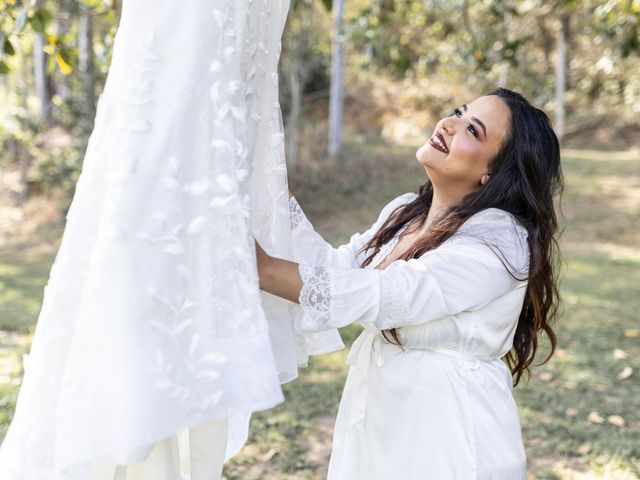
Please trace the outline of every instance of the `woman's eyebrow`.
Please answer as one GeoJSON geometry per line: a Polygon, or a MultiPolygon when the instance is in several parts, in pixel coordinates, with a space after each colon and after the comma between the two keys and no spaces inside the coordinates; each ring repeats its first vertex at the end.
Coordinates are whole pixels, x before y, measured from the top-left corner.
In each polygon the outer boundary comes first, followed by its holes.
{"type": "MultiPolygon", "coordinates": [[[[471,119],[479,124],[479,125],[482,129],[484,133],[485,139],[487,135],[486,128],[486,127],[483,122],[476,117],[473,117],[472,115],[471,119]]],[[[468,108],[466,104],[463,104],[462,106],[465,112],[469,109],[468,108]]]]}

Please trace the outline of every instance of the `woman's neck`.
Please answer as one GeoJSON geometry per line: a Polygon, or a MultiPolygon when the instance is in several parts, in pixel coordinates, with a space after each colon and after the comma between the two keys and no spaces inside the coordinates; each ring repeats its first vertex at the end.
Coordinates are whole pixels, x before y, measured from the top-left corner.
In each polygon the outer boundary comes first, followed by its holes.
{"type": "Polygon", "coordinates": [[[462,199],[454,195],[447,195],[434,188],[434,190],[431,204],[424,227],[426,231],[434,224],[452,207],[461,203],[462,199]]]}

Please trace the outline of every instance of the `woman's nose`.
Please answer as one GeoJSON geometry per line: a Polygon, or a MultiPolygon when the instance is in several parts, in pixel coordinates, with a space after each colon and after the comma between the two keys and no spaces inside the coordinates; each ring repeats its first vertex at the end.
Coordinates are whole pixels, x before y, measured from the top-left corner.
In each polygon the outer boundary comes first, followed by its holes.
{"type": "Polygon", "coordinates": [[[441,126],[441,127],[445,132],[449,136],[453,134],[454,130],[454,126],[450,118],[447,118],[442,121],[441,126]]]}

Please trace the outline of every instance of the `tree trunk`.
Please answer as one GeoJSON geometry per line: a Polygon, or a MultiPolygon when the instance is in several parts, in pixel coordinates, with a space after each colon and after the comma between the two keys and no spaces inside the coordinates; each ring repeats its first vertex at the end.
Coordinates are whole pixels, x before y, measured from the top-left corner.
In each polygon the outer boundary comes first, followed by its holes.
{"type": "MultiPolygon", "coordinates": [[[[57,19],[57,23],[58,37],[65,37],[69,32],[72,21],[76,16],[73,14],[75,1],[71,2],[68,0],[61,0],[59,3],[59,8],[68,14],[57,19]]],[[[52,92],[56,95],[58,95],[63,102],[68,101],[71,96],[71,88],[68,76],[63,74],[59,70],[53,74],[53,87],[52,92]]]]}
{"type": "MultiPolygon", "coordinates": [[[[507,87],[508,77],[510,68],[510,64],[508,60],[503,59],[501,63],[500,68],[498,83],[498,87],[507,87]]],[[[512,28],[512,24],[513,20],[511,14],[507,12],[504,17],[505,27],[505,46],[511,41],[512,28]]]]}
{"type": "Polygon", "coordinates": [[[34,76],[36,92],[40,104],[39,115],[39,119],[46,120],[50,117],[51,105],[50,101],[51,97],[47,72],[47,56],[43,50],[45,46],[44,35],[40,33],[36,33],[34,37],[33,51],[34,71],[34,76]]]}
{"type": "Polygon", "coordinates": [[[507,87],[508,77],[510,67],[509,63],[503,60],[500,66],[500,70],[499,74],[498,85],[500,87],[506,88],[507,87]]]}
{"type": "Polygon", "coordinates": [[[298,150],[298,144],[302,99],[302,88],[300,74],[300,66],[298,60],[294,58],[291,65],[290,77],[291,99],[291,106],[288,121],[288,151],[287,158],[289,165],[293,166],[297,164],[298,150]]]}
{"type": "MultiPolygon", "coordinates": [[[[28,184],[27,184],[29,168],[31,161],[30,153],[24,147],[23,140],[13,136],[12,140],[13,148],[13,157],[14,161],[19,167],[20,174],[19,179],[19,193],[15,199],[15,206],[23,206],[26,201],[28,194],[28,184]]],[[[28,112],[29,87],[26,82],[17,82],[11,86],[17,93],[17,100],[19,107],[28,112]]],[[[19,78],[28,79],[30,72],[30,66],[26,60],[26,57],[20,42],[17,42],[17,56],[19,60],[19,71],[16,72],[19,78]]]]}
{"type": "Polygon", "coordinates": [[[542,15],[536,17],[537,26],[538,26],[539,37],[544,54],[547,64],[550,64],[551,62],[550,58],[553,51],[554,39],[553,34],[549,32],[546,23],[546,17],[542,15]]]}
{"type": "Polygon", "coordinates": [[[334,24],[334,34],[332,45],[331,82],[330,104],[329,119],[329,155],[331,159],[335,159],[340,153],[342,141],[341,134],[343,110],[343,79],[344,47],[343,28],[344,0],[335,0],[333,4],[334,24]]]}
{"type": "Polygon", "coordinates": [[[82,89],[85,113],[85,119],[89,129],[95,114],[95,105],[96,101],[95,94],[95,67],[93,45],[93,18],[89,9],[83,8],[81,11],[78,22],[78,45],[79,51],[78,64],[82,82],[82,89]]]}
{"type": "Polygon", "coordinates": [[[20,142],[14,139],[13,145],[15,149],[15,158],[19,167],[19,178],[20,188],[16,200],[16,206],[23,207],[27,200],[29,195],[28,178],[31,165],[31,155],[25,150],[20,142]]]}
{"type": "Polygon", "coordinates": [[[560,20],[560,28],[558,34],[556,66],[556,123],[555,127],[557,137],[561,143],[563,139],[565,126],[565,99],[566,77],[566,47],[569,28],[569,16],[563,15],[560,20]]]}

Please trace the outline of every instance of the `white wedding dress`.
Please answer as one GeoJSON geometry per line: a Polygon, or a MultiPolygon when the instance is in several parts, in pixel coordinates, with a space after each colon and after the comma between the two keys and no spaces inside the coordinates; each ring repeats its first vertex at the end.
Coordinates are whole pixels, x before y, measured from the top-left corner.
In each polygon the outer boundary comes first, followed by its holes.
{"type": "Polygon", "coordinates": [[[299,337],[292,330],[292,320],[300,306],[260,292],[256,270],[254,236],[270,254],[292,259],[287,182],[277,76],[281,37],[290,0],[193,0],[178,4],[164,0],[125,0],[108,78],[98,105],[95,125],[67,219],[65,232],[48,281],[12,424],[0,449],[0,477],[4,480],[210,480],[219,477],[223,462],[244,444],[250,412],[271,407],[283,400],[280,383],[293,379],[308,354],[330,351],[343,347],[336,330],[299,337]]]}

